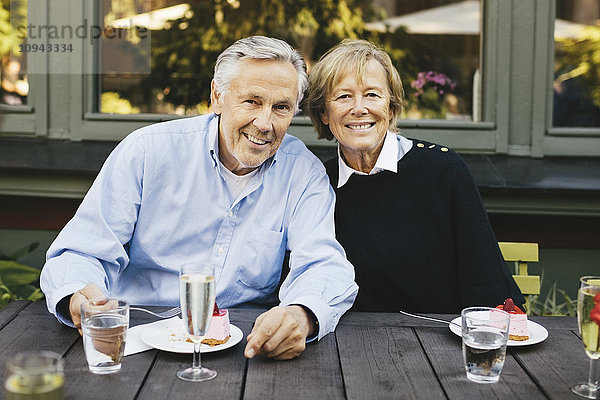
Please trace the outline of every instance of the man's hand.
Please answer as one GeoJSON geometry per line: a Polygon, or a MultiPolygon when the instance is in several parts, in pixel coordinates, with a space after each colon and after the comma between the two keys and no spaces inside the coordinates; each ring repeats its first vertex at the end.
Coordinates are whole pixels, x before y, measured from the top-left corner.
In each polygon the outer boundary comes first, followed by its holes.
{"type": "Polygon", "coordinates": [[[283,307],[277,306],[259,316],[256,321],[251,333],[247,336],[247,345],[244,353],[247,358],[251,358],[257,355],[263,354],[269,357],[279,360],[284,360],[291,359],[298,356],[304,351],[306,343],[306,338],[313,333],[313,326],[307,313],[301,306],[294,305],[283,307]]]}
{"type": "Polygon", "coordinates": [[[77,291],[72,295],[69,306],[69,310],[73,323],[78,330],[81,336],[82,335],[81,324],[81,304],[88,300],[100,298],[104,298],[105,296],[100,287],[92,283],[87,285],[81,289],[77,291]]]}

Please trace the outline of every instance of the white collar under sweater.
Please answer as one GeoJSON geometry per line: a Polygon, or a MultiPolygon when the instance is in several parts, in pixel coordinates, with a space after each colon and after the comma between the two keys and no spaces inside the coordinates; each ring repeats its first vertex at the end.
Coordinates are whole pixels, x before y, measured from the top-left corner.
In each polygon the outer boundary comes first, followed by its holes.
{"type": "Polygon", "coordinates": [[[339,188],[343,186],[348,180],[352,174],[365,175],[373,175],[386,170],[397,173],[397,162],[412,148],[413,142],[393,132],[387,131],[383,146],[373,169],[368,174],[354,169],[348,166],[341,156],[341,151],[338,143],[338,168],[339,174],[337,186],[339,188]]]}

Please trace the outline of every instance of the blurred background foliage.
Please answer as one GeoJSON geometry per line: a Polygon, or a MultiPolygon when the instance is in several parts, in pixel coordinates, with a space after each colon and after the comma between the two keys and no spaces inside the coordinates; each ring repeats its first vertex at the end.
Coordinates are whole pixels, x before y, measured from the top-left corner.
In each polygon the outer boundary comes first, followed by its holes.
{"type": "MultiPolygon", "coordinates": [[[[143,112],[173,113],[183,115],[192,115],[205,112],[209,110],[210,85],[217,56],[226,48],[240,38],[252,35],[263,35],[281,38],[299,50],[307,62],[309,68],[327,50],[345,38],[362,38],[381,45],[387,50],[406,82],[415,77],[419,70],[417,62],[410,51],[392,44],[402,39],[402,28],[395,34],[386,34],[365,29],[365,22],[385,18],[385,12],[380,8],[374,6],[372,0],[318,0],[198,0],[193,2],[193,8],[180,18],[171,21],[161,30],[152,30],[151,75],[122,77],[107,75],[102,80],[102,90],[120,93],[120,97],[128,99],[143,112]],[[129,84],[123,85],[123,79],[128,79],[129,84]],[[140,84],[129,85],[136,79],[140,84]]],[[[114,18],[123,13],[111,9],[117,2],[111,2],[106,8],[106,19],[114,18]]]]}
{"type": "Polygon", "coordinates": [[[558,38],[556,41],[555,78],[555,89],[570,80],[575,80],[585,96],[591,99],[596,107],[600,107],[600,26],[590,26],[583,28],[579,37],[565,38],[558,38]]]}
{"type": "Polygon", "coordinates": [[[38,242],[28,245],[10,254],[4,254],[0,251],[0,309],[6,306],[10,301],[17,300],[28,300],[35,301],[45,297],[39,288],[39,282],[40,270],[36,268],[19,263],[18,261],[33,251],[39,246],[38,242]]]}
{"type": "MultiPolygon", "coordinates": [[[[482,3],[475,1],[451,0],[339,0],[152,0],[93,0],[90,4],[99,4],[101,26],[108,27],[116,20],[133,20],[142,15],[158,14],[176,8],[184,11],[164,19],[162,25],[150,27],[151,47],[138,46],[139,39],[129,29],[130,43],[120,44],[131,61],[150,60],[151,73],[146,75],[112,72],[104,67],[121,59],[110,52],[101,54],[101,69],[95,101],[98,112],[125,114],[150,113],[185,115],[198,115],[209,111],[209,91],[215,60],[220,53],[237,39],[251,35],[266,35],[284,39],[301,52],[310,67],[327,50],[345,38],[362,38],[380,45],[389,53],[403,80],[407,98],[407,110],[404,116],[413,119],[424,118],[478,120],[481,106],[473,100],[481,88],[474,75],[480,70],[482,43],[477,26],[458,34],[442,29],[413,33],[408,26],[395,24],[381,30],[372,27],[373,23],[388,24],[392,17],[408,17],[473,2],[473,15],[478,15],[482,3]],[[432,91],[419,98],[411,85],[421,71],[439,71],[457,83],[451,94],[441,95],[432,91]]],[[[588,18],[584,12],[590,1],[577,0],[557,0],[557,17],[570,21],[570,27],[583,27],[576,36],[555,37],[554,126],[600,126],[600,27],[593,13],[588,18]]],[[[27,25],[27,0],[0,0],[0,75],[2,82],[0,104],[26,105],[29,88],[26,74],[27,58],[18,49],[25,42],[16,35],[15,25],[27,25]]],[[[456,25],[464,13],[433,21],[439,28],[456,25]]]]}
{"type": "Polygon", "coordinates": [[[15,24],[27,25],[27,2],[24,0],[0,0],[0,55],[7,55],[11,53],[14,55],[19,55],[19,44],[23,44],[23,40],[17,36],[17,32],[13,29],[11,29],[11,21],[15,24]]]}
{"type": "Polygon", "coordinates": [[[17,105],[22,105],[26,104],[26,99],[29,92],[29,86],[26,73],[26,56],[20,52],[20,45],[24,43],[23,32],[15,29],[16,26],[27,26],[27,0],[0,0],[0,104],[17,105]]]}

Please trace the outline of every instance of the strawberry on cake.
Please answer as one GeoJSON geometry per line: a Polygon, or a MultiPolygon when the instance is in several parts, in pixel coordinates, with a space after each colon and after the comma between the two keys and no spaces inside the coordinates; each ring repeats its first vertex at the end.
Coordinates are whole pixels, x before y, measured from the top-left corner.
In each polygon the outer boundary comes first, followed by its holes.
{"type": "Polygon", "coordinates": [[[210,346],[214,346],[226,343],[230,337],[230,324],[228,310],[224,309],[219,309],[215,302],[212,318],[207,333],[206,331],[205,337],[201,342],[210,346]]]}
{"type": "Polygon", "coordinates": [[[498,306],[495,308],[508,312],[510,316],[509,340],[521,341],[525,341],[529,339],[527,324],[527,315],[518,307],[513,302],[512,298],[509,298],[504,301],[504,304],[498,306]]]}

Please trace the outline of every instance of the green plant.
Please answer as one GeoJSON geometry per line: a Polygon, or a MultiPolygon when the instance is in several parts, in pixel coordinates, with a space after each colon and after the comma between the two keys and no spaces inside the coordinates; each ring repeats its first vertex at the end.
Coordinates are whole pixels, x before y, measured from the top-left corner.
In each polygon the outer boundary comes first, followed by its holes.
{"type": "Polygon", "coordinates": [[[548,292],[544,301],[540,300],[539,295],[531,295],[529,301],[529,310],[528,314],[533,315],[560,316],[575,316],[577,307],[577,299],[572,299],[563,289],[557,288],[557,282],[554,283],[548,292]],[[558,294],[563,298],[557,301],[558,294]]]}
{"type": "Polygon", "coordinates": [[[17,260],[28,254],[37,248],[40,244],[36,242],[28,245],[21,249],[10,255],[0,254],[0,309],[4,307],[12,300],[22,299],[34,301],[43,298],[43,294],[39,288],[39,282],[40,270],[17,262],[17,260]]]}

